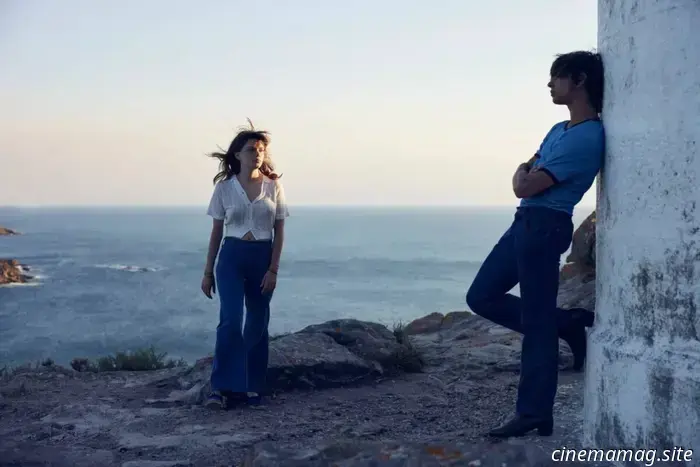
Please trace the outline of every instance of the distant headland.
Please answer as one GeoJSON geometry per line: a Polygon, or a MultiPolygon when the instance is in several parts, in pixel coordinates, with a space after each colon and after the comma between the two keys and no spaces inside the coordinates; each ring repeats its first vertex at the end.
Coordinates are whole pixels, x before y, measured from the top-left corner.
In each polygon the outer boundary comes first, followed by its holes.
{"type": "MultiPolygon", "coordinates": [[[[26,266],[19,263],[16,259],[0,258],[0,285],[4,285],[14,283],[25,283],[33,278],[25,273],[30,269],[26,266]]],[[[0,236],[6,236],[19,235],[19,232],[5,227],[0,226],[0,236]]]]}
{"type": "Polygon", "coordinates": [[[0,236],[19,235],[19,232],[13,230],[5,227],[0,226],[0,236]]]}

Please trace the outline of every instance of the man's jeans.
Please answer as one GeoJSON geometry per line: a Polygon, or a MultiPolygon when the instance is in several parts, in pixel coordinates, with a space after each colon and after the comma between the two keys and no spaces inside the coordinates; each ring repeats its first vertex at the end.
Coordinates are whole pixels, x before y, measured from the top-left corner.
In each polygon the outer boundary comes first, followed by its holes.
{"type": "Polygon", "coordinates": [[[573,233],[573,223],[569,214],[551,209],[527,207],[518,209],[512,224],[495,246],[482,265],[466,296],[467,303],[471,310],[485,318],[523,334],[521,362],[521,371],[516,414],[541,418],[551,418],[557,386],[559,345],[557,340],[570,324],[570,313],[557,308],[560,257],[569,247],[573,233]],[[520,283],[520,298],[507,292],[520,283]]]}

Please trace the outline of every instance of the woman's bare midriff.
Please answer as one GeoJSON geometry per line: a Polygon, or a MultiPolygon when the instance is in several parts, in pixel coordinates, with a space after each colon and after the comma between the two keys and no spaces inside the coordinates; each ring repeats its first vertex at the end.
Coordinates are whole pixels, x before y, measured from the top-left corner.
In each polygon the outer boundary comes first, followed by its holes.
{"type": "Polygon", "coordinates": [[[257,239],[255,237],[251,231],[249,231],[240,239],[243,240],[249,241],[251,240],[255,240],[257,239]]]}

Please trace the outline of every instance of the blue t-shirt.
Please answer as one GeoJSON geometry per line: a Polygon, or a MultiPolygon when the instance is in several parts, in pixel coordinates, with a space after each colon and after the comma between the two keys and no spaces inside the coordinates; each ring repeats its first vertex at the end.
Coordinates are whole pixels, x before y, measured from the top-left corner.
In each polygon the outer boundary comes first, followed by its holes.
{"type": "Polygon", "coordinates": [[[521,200],[520,207],[545,207],[573,214],[574,207],[593,184],[603,162],[605,147],[605,134],[602,122],[598,119],[591,119],[576,124],[567,129],[568,120],[555,124],[545,137],[537,153],[539,157],[532,166],[547,172],[554,181],[554,185],[538,194],[521,200]]]}

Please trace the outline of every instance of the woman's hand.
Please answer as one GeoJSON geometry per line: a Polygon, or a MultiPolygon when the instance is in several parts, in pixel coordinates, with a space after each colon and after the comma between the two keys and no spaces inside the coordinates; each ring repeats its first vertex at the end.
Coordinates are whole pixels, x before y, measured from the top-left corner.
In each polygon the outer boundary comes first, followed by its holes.
{"type": "Polygon", "coordinates": [[[212,294],[216,292],[216,288],[215,281],[213,275],[205,275],[202,280],[201,285],[201,290],[208,298],[212,299],[212,294]]]}
{"type": "Polygon", "coordinates": [[[268,270],[263,278],[261,285],[262,293],[270,293],[274,290],[276,286],[277,274],[274,272],[268,270]]]}

